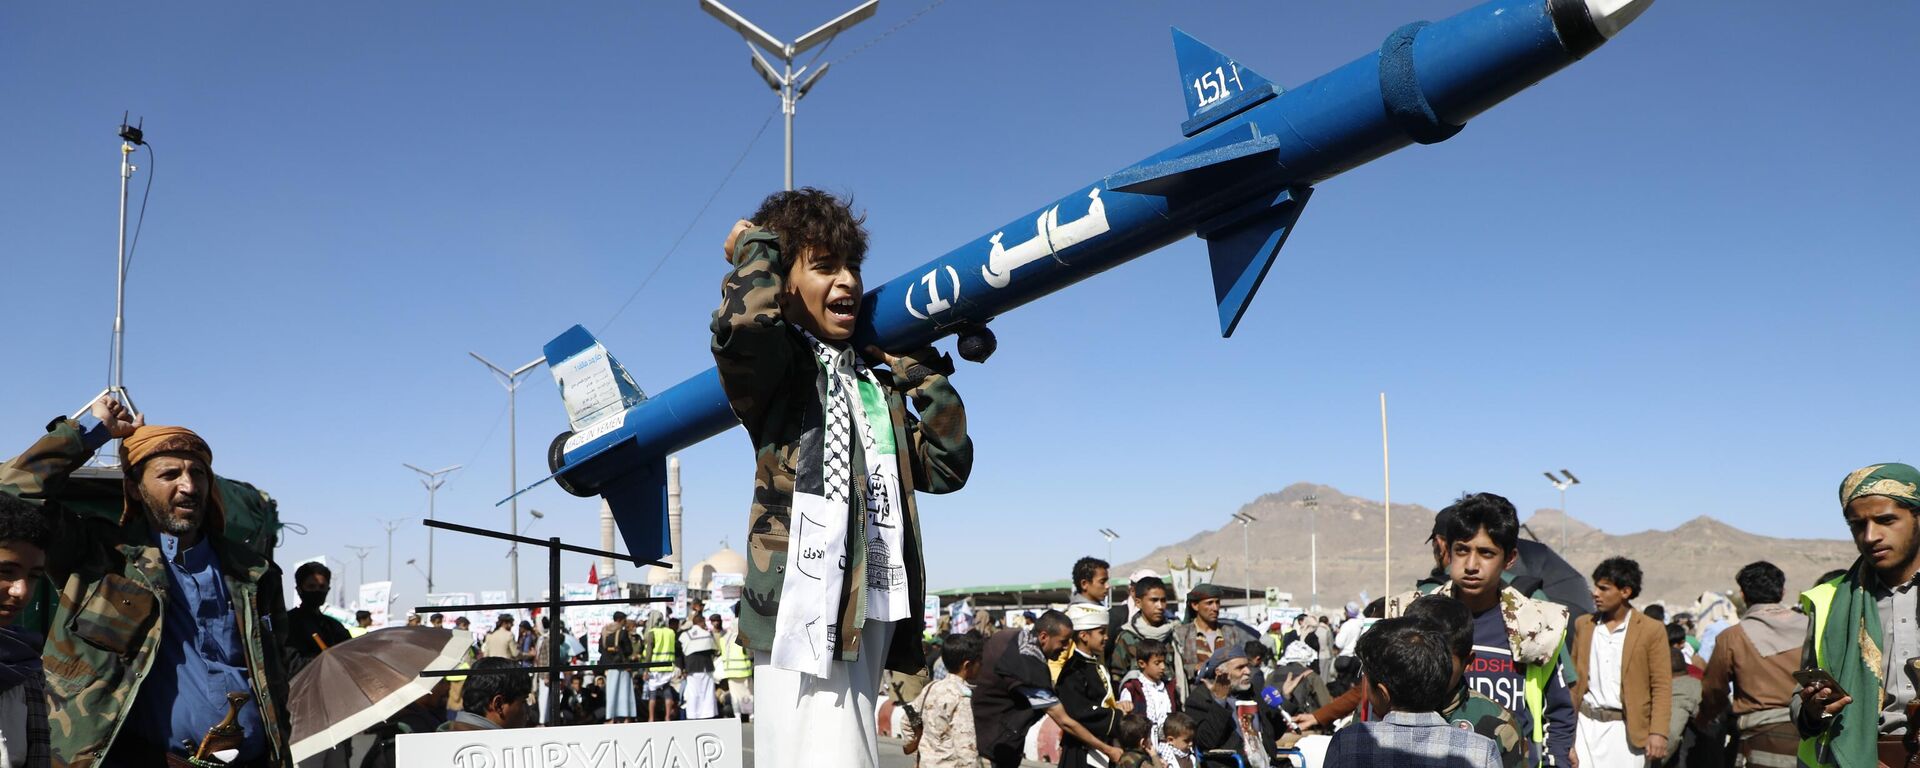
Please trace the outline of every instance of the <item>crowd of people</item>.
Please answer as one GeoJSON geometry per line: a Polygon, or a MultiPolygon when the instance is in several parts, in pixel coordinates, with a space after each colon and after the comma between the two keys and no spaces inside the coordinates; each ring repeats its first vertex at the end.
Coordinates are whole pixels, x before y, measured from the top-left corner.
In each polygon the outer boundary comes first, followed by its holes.
{"type": "MultiPolygon", "coordinates": [[[[1049,719],[1062,734],[1061,766],[1270,766],[1322,736],[1326,766],[1672,766],[1909,765],[1909,723],[1920,714],[1920,469],[1878,463],[1847,475],[1838,504],[1860,557],[1851,568],[1827,574],[1791,602],[1782,570],[1761,559],[1733,574],[1742,613],[1698,626],[1637,607],[1647,586],[1635,561],[1610,557],[1591,572],[1590,592],[1567,596],[1569,574],[1520,537],[1515,507],[1497,494],[1466,494],[1436,516],[1433,576],[1342,617],[1306,616],[1260,630],[1223,614],[1220,589],[1203,583],[1181,596],[1156,575],[1134,574],[1123,605],[1110,605],[1109,564],[1087,557],[1071,568],[1076,595],[1058,608],[969,627],[923,627],[924,555],[914,494],[956,492],[968,482],[973,451],[950,360],[930,347],[899,355],[854,345],[866,231],[847,203],[815,189],[775,193],[725,241],[727,268],[711,339],[722,387],[755,452],[745,595],[732,618],[707,613],[696,600],[682,617],[624,615],[564,658],[596,642],[600,658],[639,666],[566,674],[558,691],[538,691],[528,666],[554,657],[545,633],[505,615],[476,641],[473,663],[368,732],[375,746],[355,764],[390,765],[395,734],[525,727],[552,701],[555,725],[752,716],[760,766],[878,765],[878,704],[890,692],[907,715],[910,749],[924,766],[1019,765],[1034,724],[1049,719]]],[[[332,575],[321,565],[295,572],[298,606],[286,608],[268,538],[226,508],[254,490],[215,476],[211,446],[186,427],[150,425],[109,395],[81,418],[57,418],[24,453],[0,465],[0,766],[290,765],[289,683],[294,674],[370,631],[370,615],[345,628],[321,613],[332,575]],[[82,488],[74,473],[111,440],[118,440],[119,489],[82,488]],[[118,514],[86,513],[106,498],[118,514]]]]}
{"type": "Polygon", "coordinates": [[[1793,602],[1782,569],[1762,559],[1731,573],[1738,613],[1704,622],[1640,602],[1647,586],[1638,562],[1609,557],[1590,572],[1590,609],[1572,610],[1511,570],[1520,556],[1518,515],[1509,501],[1491,493],[1466,494],[1437,515],[1434,531],[1435,575],[1339,620],[1305,613],[1261,631],[1220,614],[1220,590],[1204,583],[1188,592],[1185,619],[1168,616],[1169,586],[1155,575],[1134,575],[1123,608],[1107,609],[1107,563],[1084,557],[1072,569],[1076,593],[1064,607],[1010,614],[1000,627],[980,613],[966,633],[935,634],[928,653],[932,683],[902,704],[910,711],[907,748],[926,766],[1015,766],[1032,753],[1028,731],[1050,718],[1060,731],[1059,766],[1267,766],[1311,759],[1334,768],[1367,766],[1692,768],[1910,765],[1907,720],[1920,715],[1913,688],[1920,671],[1915,597],[1920,576],[1920,470],[1891,463],[1854,472],[1841,489],[1842,510],[1862,558],[1851,568],[1824,574],[1793,602]],[[1880,691],[1880,699],[1854,697],[1850,691],[1880,691]]]}
{"type": "Polygon", "coordinates": [[[1109,565],[1090,557],[1074,564],[1072,601],[1049,612],[1013,612],[1001,627],[979,613],[966,634],[934,634],[930,685],[899,703],[912,712],[907,749],[925,766],[1017,766],[1030,752],[1028,731],[1046,717],[1062,732],[1059,766],[1265,766],[1308,755],[1311,736],[1332,735],[1318,747],[1324,766],[1685,766],[1905,765],[1912,750],[1903,739],[1920,669],[1914,629],[1920,567],[1920,473],[1905,465],[1877,465],[1849,477],[1840,500],[1863,559],[1855,567],[1826,574],[1791,604],[1783,570],[1761,560],[1731,574],[1740,613],[1697,626],[1691,615],[1635,605],[1646,589],[1640,563],[1613,556],[1591,570],[1590,611],[1572,611],[1508,569],[1519,560],[1519,515],[1499,494],[1466,494],[1437,516],[1432,535],[1439,576],[1336,621],[1303,612],[1288,626],[1272,623],[1263,632],[1220,614],[1219,589],[1203,584],[1187,592],[1187,617],[1167,616],[1168,584],[1150,573],[1132,576],[1122,610],[1105,607],[1109,565]],[[1882,707],[1862,708],[1847,691],[1882,688],[1882,707]]]}

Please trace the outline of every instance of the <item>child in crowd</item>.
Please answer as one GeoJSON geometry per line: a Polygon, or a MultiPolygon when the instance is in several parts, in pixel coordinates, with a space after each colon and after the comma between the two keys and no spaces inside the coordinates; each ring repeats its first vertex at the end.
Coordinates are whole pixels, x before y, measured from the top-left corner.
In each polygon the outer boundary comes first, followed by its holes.
{"type": "Polygon", "coordinates": [[[1334,733],[1323,762],[1324,768],[1370,768],[1377,765],[1398,768],[1500,768],[1500,751],[1492,739],[1454,726],[1438,713],[1453,696],[1454,659],[1446,636],[1424,620],[1403,617],[1381,620],[1362,635],[1355,648],[1365,675],[1366,694],[1374,711],[1387,713],[1383,720],[1355,723],[1334,733]]]}
{"type": "Polygon", "coordinates": [[[1125,750],[1121,758],[1114,764],[1114,768],[1158,768],[1151,739],[1152,725],[1143,715],[1136,713],[1129,713],[1121,719],[1116,730],[1115,743],[1125,750]]]}
{"type": "Polygon", "coordinates": [[[918,754],[921,768],[976,768],[981,764],[971,704],[972,682],[980,674],[985,643],[980,636],[969,634],[948,635],[941,644],[941,659],[949,674],[927,686],[909,708],[907,742],[903,750],[909,754],[918,754]]]}
{"type": "Polygon", "coordinates": [[[0,765],[46,766],[51,756],[46,706],[46,684],[41,662],[42,637],[15,624],[45,573],[46,548],[52,533],[40,508],[0,490],[0,593],[11,599],[0,601],[0,665],[5,671],[0,680],[0,765]]]}
{"type": "Polygon", "coordinates": [[[1446,639],[1454,662],[1453,673],[1449,687],[1452,692],[1449,702],[1438,712],[1456,727],[1478,733],[1491,739],[1500,747],[1504,768],[1521,768],[1527,764],[1532,745],[1521,731],[1516,718],[1496,702],[1468,685],[1463,674],[1474,658],[1472,615],[1462,602],[1444,594],[1428,594],[1418,598],[1405,608],[1404,616],[1427,622],[1446,639]]]}
{"type": "Polygon", "coordinates": [[[929,345],[898,356],[854,339],[865,291],[860,275],[868,244],[863,219],[848,203],[816,188],[774,193],[727,237],[721,304],[713,316],[711,345],[720,385],[752,445],[756,469],[748,522],[746,593],[738,629],[753,657],[755,694],[766,706],[757,709],[753,748],[761,767],[871,764],[879,749],[875,719],[883,669],[910,671],[925,667],[919,599],[926,585],[915,492],[950,493],[964,486],[973,461],[963,405],[948,381],[953,363],[929,345]]]}
{"type": "Polygon", "coordinates": [[[1173,682],[1167,679],[1168,647],[1161,641],[1145,639],[1135,643],[1136,668],[1128,672],[1121,682],[1121,696],[1132,703],[1132,712],[1144,716],[1151,725],[1150,741],[1157,747],[1163,742],[1164,723],[1170,715],[1179,711],[1180,705],[1173,682]]]}
{"type": "Polygon", "coordinates": [[[1193,741],[1197,727],[1196,722],[1188,715],[1182,712],[1175,712],[1167,717],[1160,729],[1160,740],[1155,746],[1156,755],[1167,768],[1195,768],[1200,764],[1193,750],[1193,741]]]}

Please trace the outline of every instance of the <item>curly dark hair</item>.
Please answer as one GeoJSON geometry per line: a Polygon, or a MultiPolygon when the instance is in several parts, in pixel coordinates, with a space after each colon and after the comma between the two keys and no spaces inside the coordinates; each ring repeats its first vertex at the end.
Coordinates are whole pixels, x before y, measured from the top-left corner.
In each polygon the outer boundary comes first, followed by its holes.
{"type": "Polygon", "coordinates": [[[845,261],[848,266],[857,269],[862,265],[867,249],[867,234],[864,213],[855,214],[849,200],[843,200],[817,188],[803,187],[769,195],[749,219],[756,225],[775,232],[781,240],[783,268],[789,268],[802,251],[810,247],[845,261]]]}
{"type": "Polygon", "coordinates": [[[1637,562],[1624,557],[1611,557],[1601,562],[1592,573],[1594,583],[1603,580],[1611,582],[1617,589],[1630,592],[1629,600],[1641,596],[1643,583],[1643,573],[1637,562]]]}
{"type": "Polygon", "coordinates": [[[1755,605],[1781,602],[1784,596],[1785,576],[1784,572],[1772,563],[1762,560],[1744,566],[1738,573],[1735,580],[1741,591],[1748,605],[1755,605]]]}
{"type": "Polygon", "coordinates": [[[7,493],[0,492],[0,541],[27,543],[44,550],[47,546],[52,532],[44,514],[38,506],[7,493]]]}
{"type": "Polygon", "coordinates": [[[1484,530],[1493,543],[1510,556],[1517,550],[1519,527],[1516,507],[1506,498],[1490,493],[1463,494],[1439,514],[1449,519],[1444,538],[1450,542],[1471,540],[1484,530]]]}

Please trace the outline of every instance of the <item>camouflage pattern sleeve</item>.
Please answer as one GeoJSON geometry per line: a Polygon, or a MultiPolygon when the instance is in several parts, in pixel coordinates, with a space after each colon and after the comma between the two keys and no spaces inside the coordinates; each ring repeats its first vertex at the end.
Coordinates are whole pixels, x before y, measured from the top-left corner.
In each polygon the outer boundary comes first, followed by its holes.
{"type": "Polygon", "coordinates": [[[730,407],[752,435],[759,436],[772,398],[783,383],[795,357],[793,340],[782,317],[778,301],[784,280],[778,236],[767,230],[751,229],[738,239],[732,257],[733,269],[728,272],[722,283],[722,302],[713,315],[711,348],[730,407]]]}
{"type": "MultiPolygon", "coordinates": [[[[88,461],[98,449],[90,445],[79,424],[71,419],[59,418],[50,423],[47,432],[24,452],[0,465],[0,492],[10,493],[20,498],[41,502],[57,499],[69,475],[88,461]]],[[[78,516],[62,509],[57,503],[46,506],[52,530],[46,553],[48,572],[59,575],[81,559],[86,536],[84,523],[78,516]]]]}
{"type": "Polygon", "coordinates": [[[973,457],[973,445],[968,434],[964,406],[948,379],[954,369],[950,358],[929,346],[901,356],[905,371],[896,371],[905,394],[917,413],[917,418],[910,415],[908,428],[915,488],[937,494],[951,493],[963,488],[970,474],[973,457]]]}
{"type": "Polygon", "coordinates": [[[1503,768],[1523,768],[1531,746],[1513,715],[1496,702],[1482,694],[1469,688],[1460,708],[1450,719],[1457,724],[1464,724],[1475,732],[1493,740],[1499,749],[1503,768]]]}
{"type": "Polygon", "coordinates": [[[78,423],[68,418],[59,418],[48,424],[48,431],[24,452],[0,465],[0,490],[25,499],[44,501],[57,495],[69,474],[92,457],[94,449],[87,446],[78,423]]]}

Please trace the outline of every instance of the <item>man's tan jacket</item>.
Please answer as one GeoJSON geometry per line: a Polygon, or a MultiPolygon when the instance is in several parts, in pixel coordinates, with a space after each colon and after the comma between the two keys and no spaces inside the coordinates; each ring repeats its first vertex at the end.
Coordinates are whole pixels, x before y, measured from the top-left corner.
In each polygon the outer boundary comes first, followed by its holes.
{"type": "MultiPolygon", "coordinates": [[[[1672,678],[1670,649],[1664,625],[1637,610],[1629,610],[1625,648],[1622,655],[1621,698],[1629,743],[1634,749],[1645,749],[1649,733],[1667,734],[1671,713],[1672,678]]],[[[1591,654],[1596,616],[1588,613],[1575,619],[1571,650],[1579,679],[1570,692],[1576,706],[1580,706],[1591,680],[1591,654]]]]}

